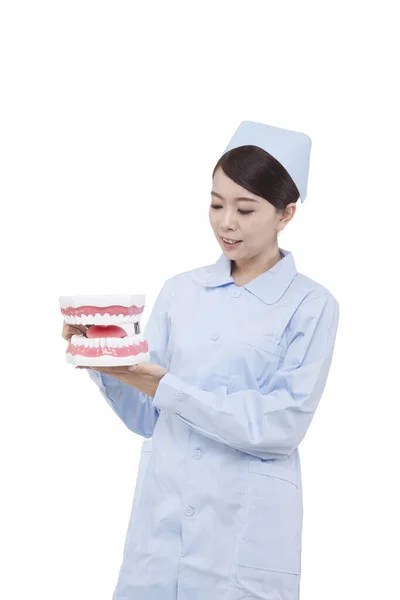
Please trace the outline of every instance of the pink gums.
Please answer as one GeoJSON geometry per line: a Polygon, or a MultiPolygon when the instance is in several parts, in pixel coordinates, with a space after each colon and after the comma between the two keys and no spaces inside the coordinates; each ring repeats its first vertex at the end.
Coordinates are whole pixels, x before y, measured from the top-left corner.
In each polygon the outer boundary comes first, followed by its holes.
{"type": "Polygon", "coordinates": [[[88,306],[61,308],[61,311],[64,316],[72,316],[93,315],[93,316],[97,314],[104,315],[108,313],[111,316],[115,315],[117,316],[121,314],[124,316],[131,316],[142,313],[144,309],[144,306],[140,307],[134,306],[126,307],[115,305],[106,307],[88,306]]]}
{"type": "Polygon", "coordinates": [[[135,356],[143,352],[148,352],[148,344],[146,340],[144,340],[139,343],[130,345],[126,347],[86,347],[83,345],[74,345],[69,342],[66,352],[72,355],[77,355],[87,357],[98,357],[106,355],[118,357],[125,357],[134,355],[135,356]]]}

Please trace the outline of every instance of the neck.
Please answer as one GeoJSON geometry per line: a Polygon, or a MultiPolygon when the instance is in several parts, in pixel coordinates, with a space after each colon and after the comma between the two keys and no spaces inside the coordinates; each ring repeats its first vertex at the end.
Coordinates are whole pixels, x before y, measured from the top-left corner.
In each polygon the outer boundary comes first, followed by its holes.
{"type": "Polygon", "coordinates": [[[259,254],[249,259],[235,260],[237,261],[231,260],[231,276],[239,278],[242,280],[251,280],[273,267],[282,258],[278,245],[271,251],[267,251],[261,254],[259,254]]]}

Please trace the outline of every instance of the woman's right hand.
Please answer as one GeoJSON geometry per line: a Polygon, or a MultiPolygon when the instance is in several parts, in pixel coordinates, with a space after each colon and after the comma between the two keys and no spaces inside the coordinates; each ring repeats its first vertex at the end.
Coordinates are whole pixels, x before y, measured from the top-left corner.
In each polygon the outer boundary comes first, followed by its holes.
{"type": "Polygon", "coordinates": [[[62,336],[64,339],[70,343],[71,341],[72,336],[78,334],[83,334],[86,338],[86,332],[88,328],[88,326],[84,325],[79,325],[69,324],[64,321],[63,323],[62,336]]]}

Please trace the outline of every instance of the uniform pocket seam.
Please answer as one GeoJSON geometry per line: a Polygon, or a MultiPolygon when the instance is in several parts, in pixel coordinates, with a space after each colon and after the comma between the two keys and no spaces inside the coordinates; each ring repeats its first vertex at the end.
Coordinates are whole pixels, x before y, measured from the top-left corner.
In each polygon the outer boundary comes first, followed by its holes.
{"type": "Polygon", "coordinates": [[[258,474],[262,476],[270,477],[271,478],[280,480],[290,484],[299,489],[297,485],[292,481],[283,477],[281,477],[274,475],[268,474],[261,472],[255,471],[251,471],[254,473],[258,474]]]}
{"type": "Polygon", "coordinates": [[[238,562],[237,565],[243,567],[251,569],[255,569],[263,571],[265,571],[282,574],[296,576],[298,577],[300,573],[282,570],[270,569],[267,568],[254,566],[238,562]]]}
{"type": "Polygon", "coordinates": [[[281,465],[275,464],[272,466],[265,461],[259,460],[250,460],[248,464],[248,468],[249,472],[255,474],[277,479],[293,485],[296,489],[300,490],[297,480],[297,476],[296,472],[289,471],[282,473],[274,473],[273,470],[275,468],[279,469],[281,465]]]}
{"type": "Polygon", "coordinates": [[[242,337],[235,337],[235,341],[240,344],[244,344],[250,346],[277,356],[281,358],[285,356],[286,351],[285,347],[281,346],[275,341],[264,338],[260,336],[255,339],[246,339],[242,337]]]}

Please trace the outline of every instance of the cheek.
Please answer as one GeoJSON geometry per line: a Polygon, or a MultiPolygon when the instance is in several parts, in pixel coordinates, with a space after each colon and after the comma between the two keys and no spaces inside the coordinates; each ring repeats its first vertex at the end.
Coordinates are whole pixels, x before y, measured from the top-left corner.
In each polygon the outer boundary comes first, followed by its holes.
{"type": "Polygon", "coordinates": [[[251,230],[254,235],[258,237],[262,237],[264,239],[272,237],[275,231],[275,222],[271,219],[262,219],[256,217],[251,220],[248,224],[248,229],[251,230]]]}
{"type": "Polygon", "coordinates": [[[216,216],[212,213],[210,211],[209,216],[209,221],[212,227],[215,228],[216,224],[217,224],[217,220],[216,216]]]}

